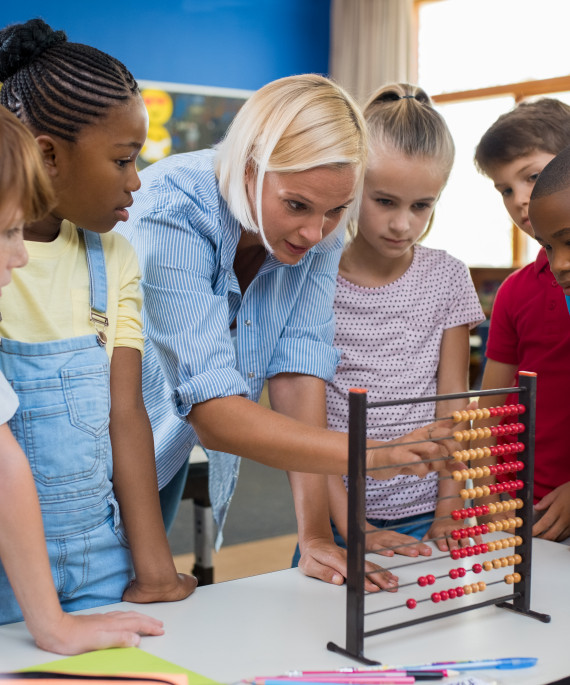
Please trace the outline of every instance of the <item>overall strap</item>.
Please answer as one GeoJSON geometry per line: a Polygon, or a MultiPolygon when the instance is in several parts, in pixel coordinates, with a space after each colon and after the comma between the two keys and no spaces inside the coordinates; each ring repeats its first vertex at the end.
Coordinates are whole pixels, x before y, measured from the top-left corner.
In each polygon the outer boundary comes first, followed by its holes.
{"type": "Polygon", "coordinates": [[[78,227],[78,232],[83,238],[85,244],[90,286],[90,320],[97,331],[98,343],[104,346],[107,341],[105,330],[109,323],[106,315],[107,301],[107,279],[104,253],[100,234],[78,227]]]}

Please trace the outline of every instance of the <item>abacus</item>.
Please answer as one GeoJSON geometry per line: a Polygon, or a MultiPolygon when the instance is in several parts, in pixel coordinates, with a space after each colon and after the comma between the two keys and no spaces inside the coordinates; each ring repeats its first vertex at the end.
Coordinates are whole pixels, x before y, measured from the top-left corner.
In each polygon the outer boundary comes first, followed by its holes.
{"type": "Polygon", "coordinates": [[[532,559],[533,489],[536,386],[536,373],[519,372],[519,386],[510,388],[372,403],[368,403],[366,389],[352,389],[349,394],[349,413],[348,534],[347,545],[346,644],[344,648],[332,642],[327,643],[327,649],[343,654],[365,664],[379,663],[364,656],[364,638],[490,605],[511,610],[549,623],[551,617],[530,609],[532,559]],[[459,526],[451,532],[453,539],[463,540],[463,546],[435,556],[407,560],[392,569],[408,567],[412,575],[405,583],[400,582],[396,593],[384,592],[367,593],[364,589],[365,573],[365,517],[366,457],[367,449],[367,410],[403,404],[461,399],[468,401],[474,395],[503,395],[517,394],[520,404],[453,412],[453,422],[457,423],[497,416],[517,416],[517,423],[453,432],[452,436],[457,442],[474,441],[498,435],[517,435],[518,441],[511,444],[465,449],[453,453],[452,458],[462,464],[448,476],[457,481],[472,480],[475,487],[461,489],[460,496],[467,506],[453,511],[451,517],[459,526]],[[390,612],[401,607],[413,612],[410,620],[385,624],[365,631],[365,619],[390,617],[390,612]],[[454,565],[441,575],[426,573],[416,576],[419,564],[450,559],[454,565]],[[508,463],[481,467],[472,465],[479,459],[502,454],[516,454],[517,459],[508,463]],[[478,479],[499,473],[516,473],[515,480],[482,486],[476,485],[478,479]],[[486,524],[465,525],[464,520],[491,513],[505,513],[505,518],[486,524]],[[500,492],[516,493],[510,500],[478,506],[476,499],[500,492]],[[471,564],[472,558],[496,552],[498,556],[471,564]],[[377,602],[374,610],[365,612],[365,600],[377,602]],[[516,534],[497,538],[497,533],[513,529],[516,534]],[[464,544],[474,537],[485,541],[480,544],[464,544]],[[490,587],[494,597],[480,599],[490,587]],[[489,572],[488,583],[480,579],[489,572]],[[402,594],[412,595],[403,601],[402,594]],[[442,605],[453,606],[441,611],[442,605]],[[505,586],[512,591],[503,592],[505,586]]]}

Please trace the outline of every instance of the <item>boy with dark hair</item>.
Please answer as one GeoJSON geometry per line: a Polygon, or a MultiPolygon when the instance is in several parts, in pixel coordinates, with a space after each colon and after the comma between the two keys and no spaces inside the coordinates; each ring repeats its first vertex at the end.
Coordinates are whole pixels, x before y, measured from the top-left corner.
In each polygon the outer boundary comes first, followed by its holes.
{"type": "MultiPolygon", "coordinates": [[[[566,148],[548,164],[541,173],[533,190],[529,207],[529,212],[536,239],[546,251],[552,273],[568,299],[570,295],[570,146],[566,148]]],[[[557,535],[557,539],[570,538],[570,481],[567,480],[545,497],[549,502],[549,513],[553,522],[551,530],[553,535],[557,535]]]]}
{"type": "MultiPolygon", "coordinates": [[[[534,262],[510,275],[500,287],[494,303],[486,352],[487,359],[481,389],[515,386],[518,370],[536,371],[538,377],[535,454],[534,498],[537,517],[533,529],[533,535],[551,540],[562,540],[570,535],[570,508],[567,503],[569,499],[570,464],[569,451],[563,428],[570,422],[570,406],[564,392],[570,382],[570,322],[563,291],[558,285],[549,267],[545,250],[541,249],[534,262]]],[[[534,102],[523,103],[499,118],[482,137],[475,154],[476,167],[493,181],[511,218],[520,229],[532,237],[534,233],[529,218],[529,202],[536,181],[543,168],[563,149],[570,144],[570,107],[555,99],[545,98],[534,102]]],[[[517,402],[516,397],[495,397],[480,399],[480,408],[512,401],[517,402]]],[[[504,422],[512,422],[517,417],[508,417],[504,422]]],[[[513,460],[513,455],[505,455],[504,460],[513,460]]],[[[498,439],[506,442],[512,436],[498,439]]]]}

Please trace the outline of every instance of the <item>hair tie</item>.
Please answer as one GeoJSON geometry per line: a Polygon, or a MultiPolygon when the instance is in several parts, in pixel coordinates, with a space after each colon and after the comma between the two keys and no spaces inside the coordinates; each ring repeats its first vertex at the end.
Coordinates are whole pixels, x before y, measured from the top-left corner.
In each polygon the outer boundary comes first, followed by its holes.
{"type": "Polygon", "coordinates": [[[415,95],[411,95],[405,94],[407,95],[400,96],[401,99],[417,99],[415,95]]]}

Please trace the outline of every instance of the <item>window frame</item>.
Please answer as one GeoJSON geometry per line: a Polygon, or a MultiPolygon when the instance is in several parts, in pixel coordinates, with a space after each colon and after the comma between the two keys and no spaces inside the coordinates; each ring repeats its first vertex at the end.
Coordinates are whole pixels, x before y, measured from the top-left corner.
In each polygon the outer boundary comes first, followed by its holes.
{"type": "MultiPolygon", "coordinates": [[[[570,91],[570,75],[544,79],[527,81],[460,91],[442,93],[430,95],[433,102],[437,104],[446,104],[479,99],[489,99],[502,96],[512,96],[515,105],[527,98],[570,91]]],[[[414,47],[413,61],[414,79],[417,83],[419,68],[419,15],[421,5],[432,4],[443,0],[414,0],[412,22],[415,39],[413,43],[414,47]]],[[[512,267],[524,267],[527,236],[519,231],[513,223],[511,227],[512,267]]]]}

